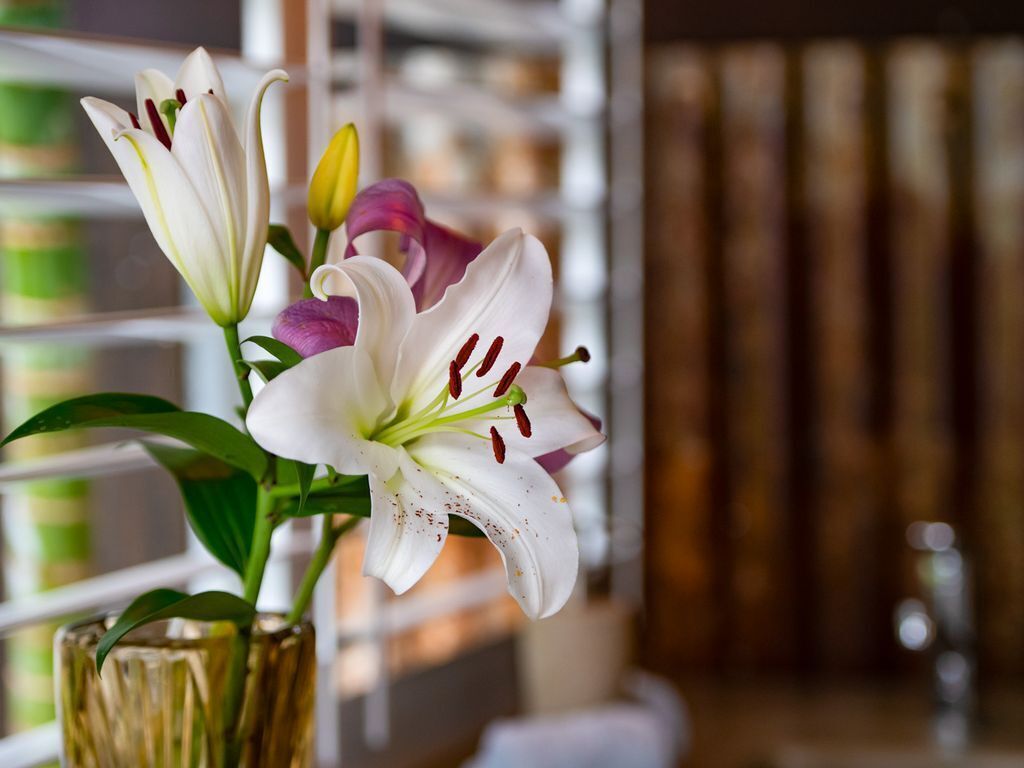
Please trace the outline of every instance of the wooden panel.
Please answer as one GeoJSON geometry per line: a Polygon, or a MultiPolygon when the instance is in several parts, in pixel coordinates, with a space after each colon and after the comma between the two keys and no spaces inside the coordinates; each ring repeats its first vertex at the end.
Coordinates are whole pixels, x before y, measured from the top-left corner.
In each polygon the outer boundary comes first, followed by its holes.
{"type": "Polygon", "coordinates": [[[892,613],[899,600],[926,592],[905,529],[916,520],[948,520],[976,569],[981,674],[1024,673],[1024,211],[1024,40],[952,44],[919,40],[871,47],[852,42],[674,47],[650,56],[648,326],[648,651],[655,662],[729,669],[772,668],[806,672],[909,669],[917,658],[899,649],[891,630],[892,613]]]}
{"type": "Polygon", "coordinates": [[[714,655],[718,606],[713,598],[711,470],[712,454],[708,408],[709,388],[709,311],[707,291],[708,225],[704,204],[707,193],[703,159],[707,146],[707,116],[714,81],[705,56],[695,50],[685,49],[652,60],[649,100],[651,107],[651,140],[660,150],[650,155],[648,177],[655,191],[649,211],[647,356],[654,375],[647,377],[648,421],[659,424],[648,444],[647,492],[650,509],[660,511],[650,516],[647,531],[647,551],[652,570],[649,578],[668,588],[651,592],[651,625],[647,637],[656,645],[650,653],[671,663],[700,661],[714,655]],[[674,617],[681,610],[691,619],[681,624],[674,617]]]}
{"type": "MultiPolygon", "coordinates": [[[[950,59],[940,45],[913,43],[896,47],[889,60],[889,159],[891,169],[893,318],[893,439],[897,520],[904,527],[917,520],[942,520],[951,518],[952,467],[951,412],[947,388],[950,373],[948,354],[950,192],[946,143],[950,59]]],[[[905,594],[914,594],[917,588],[912,556],[905,550],[900,584],[905,594]]]]}
{"type": "Polygon", "coordinates": [[[979,637],[983,654],[996,669],[1020,672],[1024,667],[1024,302],[1021,295],[1024,284],[1024,45],[1015,42],[980,46],[974,60],[975,152],[976,156],[975,209],[980,241],[977,295],[979,299],[979,450],[981,463],[975,539],[982,613],[979,637]]]}
{"type": "Polygon", "coordinates": [[[756,665],[784,662],[793,649],[792,604],[787,594],[786,491],[786,385],[785,288],[786,266],[784,192],[785,182],[784,102],[785,56],[778,46],[762,45],[725,50],[721,59],[724,221],[723,263],[728,338],[726,342],[729,446],[730,510],[734,548],[733,590],[735,598],[733,649],[735,662],[756,665]]]}
{"type": "Polygon", "coordinates": [[[865,97],[866,73],[864,52],[855,46],[841,43],[815,45],[803,53],[804,83],[804,199],[810,278],[814,402],[816,406],[814,430],[819,463],[816,479],[816,512],[814,560],[818,611],[816,632],[823,665],[830,668],[856,668],[870,655],[871,636],[880,629],[874,619],[869,591],[876,584],[870,556],[877,513],[869,416],[870,362],[868,346],[867,199],[868,192],[865,97]]]}

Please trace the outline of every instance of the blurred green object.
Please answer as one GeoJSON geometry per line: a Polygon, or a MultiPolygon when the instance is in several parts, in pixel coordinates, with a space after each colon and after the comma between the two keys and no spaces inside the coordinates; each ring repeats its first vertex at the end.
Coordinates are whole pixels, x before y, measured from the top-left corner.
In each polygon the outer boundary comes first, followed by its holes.
{"type": "MultiPolygon", "coordinates": [[[[8,598],[23,597],[88,576],[91,563],[88,482],[58,479],[27,484],[3,498],[5,580],[8,598]]],[[[47,322],[87,311],[88,265],[78,221],[51,217],[41,219],[0,219],[0,323],[15,324],[47,322]]],[[[0,83],[0,176],[21,178],[55,176],[76,170],[75,126],[76,98],[62,90],[0,83]]],[[[48,344],[44,345],[9,345],[3,355],[3,418],[9,423],[18,423],[39,410],[90,388],[90,355],[78,348],[48,344]]],[[[8,730],[22,730],[54,719],[52,637],[57,625],[42,625],[13,634],[6,643],[5,693],[8,730]]],[[[60,26],[66,17],[64,0],[0,2],[0,24],[48,28],[60,26]]],[[[7,452],[8,459],[28,458],[83,446],[81,435],[41,436],[7,452]]]]}

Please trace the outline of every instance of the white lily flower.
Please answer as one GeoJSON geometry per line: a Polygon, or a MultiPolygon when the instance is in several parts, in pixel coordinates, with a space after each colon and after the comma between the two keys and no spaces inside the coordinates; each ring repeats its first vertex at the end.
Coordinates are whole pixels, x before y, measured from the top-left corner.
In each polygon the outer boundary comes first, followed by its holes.
{"type": "Polygon", "coordinates": [[[222,80],[208,52],[198,47],[183,63],[175,81],[156,70],[146,70],[135,76],[139,115],[131,114],[108,102],[90,96],[82,100],[83,107],[113,155],[138,202],[157,243],[188,284],[213,320],[223,326],[239,322],[249,311],[261,268],[269,222],[269,188],[260,124],[261,103],[267,87],[276,80],[287,81],[287,74],[279,69],[267,73],[256,88],[248,110],[244,137],[240,138],[232,119],[222,80]]]}
{"type": "Polygon", "coordinates": [[[256,397],[246,418],[249,431],[264,448],[282,457],[331,466],[343,474],[368,474],[372,509],[363,573],[384,580],[398,594],[414,585],[439,555],[447,534],[449,513],[466,518],[480,528],[502,554],[511,593],[530,617],[545,617],[559,610],[571,594],[578,570],[578,549],[570,510],[555,481],[533,458],[567,446],[580,451],[600,444],[604,438],[571,402],[558,370],[521,366],[530,360],[548,320],[552,297],[552,274],[548,255],[538,240],[516,229],[502,234],[467,266],[463,280],[449,287],[440,302],[417,315],[412,291],[400,272],[382,260],[359,255],[318,269],[312,279],[314,294],[325,299],[325,289],[354,296],[359,304],[359,323],[354,345],[332,349],[308,358],[271,381],[256,397]]]}

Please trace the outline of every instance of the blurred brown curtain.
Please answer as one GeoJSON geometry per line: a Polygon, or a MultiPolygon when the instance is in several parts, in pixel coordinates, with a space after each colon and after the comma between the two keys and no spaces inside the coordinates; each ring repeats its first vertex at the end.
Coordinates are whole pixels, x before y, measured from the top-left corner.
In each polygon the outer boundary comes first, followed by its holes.
{"type": "Polygon", "coordinates": [[[975,568],[980,673],[989,676],[1024,672],[1024,40],[1000,38],[949,43],[919,39],[867,45],[848,41],[661,46],[648,57],[647,451],[647,659],[663,671],[697,668],[830,672],[895,670],[912,662],[893,640],[892,613],[899,599],[919,593],[905,530],[915,520],[941,520],[953,524],[975,568]]]}

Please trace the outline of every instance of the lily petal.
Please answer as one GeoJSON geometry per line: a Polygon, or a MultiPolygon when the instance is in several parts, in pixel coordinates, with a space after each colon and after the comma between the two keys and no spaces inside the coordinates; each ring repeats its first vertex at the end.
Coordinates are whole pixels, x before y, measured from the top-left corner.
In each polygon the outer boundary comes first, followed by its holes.
{"type": "Polygon", "coordinates": [[[409,404],[415,409],[427,405],[446,384],[449,364],[472,333],[478,334],[485,349],[497,335],[505,340],[494,367],[494,373],[497,378],[514,362],[524,363],[530,359],[547,323],[552,299],[553,283],[549,256],[540,241],[517,228],[501,234],[467,266],[463,280],[448,288],[440,303],[416,316],[402,344],[392,389],[392,398],[409,404]]]}
{"type": "MultiPolygon", "coordinates": [[[[222,240],[217,254],[192,254],[197,267],[201,265],[210,272],[211,279],[223,280],[220,292],[226,294],[238,290],[244,234],[246,224],[245,157],[227,110],[221,100],[208,94],[199,94],[189,100],[179,114],[171,152],[186,174],[222,240]]],[[[230,307],[238,307],[240,303],[237,294],[224,297],[230,307]]]]}
{"type": "Polygon", "coordinates": [[[359,235],[382,230],[400,233],[408,239],[406,257],[402,272],[410,285],[414,285],[420,278],[425,268],[426,256],[423,246],[424,211],[422,203],[412,185],[401,179],[387,179],[376,183],[359,192],[351,204],[346,221],[346,231],[348,243],[345,253],[346,259],[357,254],[354,242],[359,235]]]}
{"type": "Polygon", "coordinates": [[[421,309],[428,309],[440,301],[448,287],[462,280],[468,264],[479,255],[482,250],[481,244],[439,224],[426,219],[424,227],[424,248],[427,254],[423,275],[413,286],[413,292],[417,305],[421,309]]]}
{"type": "Polygon", "coordinates": [[[329,296],[326,301],[307,299],[296,302],[283,310],[274,321],[272,332],[274,337],[286,343],[302,356],[307,357],[341,346],[349,346],[354,343],[358,324],[358,306],[355,300],[349,297],[329,296]]]}
{"type": "MultiPolygon", "coordinates": [[[[554,474],[564,468],[579,454],[592,449],[604,442],[607,437],[602,434],[600,442],[593,438],[589,438],[561,449],[535,457],[538,464],[550,474],[554,474]]],[[[602,425],[601,419],[594,415],[581,409],[581,413],[591,424],[596,431],[600,432],[602,425]]]]}
{"type": "Polygon", "coordinates": [[[412,293],[402,275],[391,265],[380,259],[363,256],[355,256],[337,265],[324,265],[316,269],[309,283],[316,298],[325,299],[328,295],[355,296],[358,302],[359,321],[354,346],[364,349],[372,358],[378,378],[387,392],[387,385],[393,378],[398,350],[416,314],[412,293]]]}
{"type": "Polygon", "coordinates": [[[267,73],[258,84],[247,113],[244,143],[246,163],[246,189],[247,223],[244,242],[241,272],[244,281],[240,291],[243,301],[239,308],[243,316],[247,313],[256,289],[266,245],[270,211],[270,195],[260,119],[262,102],[266,91],[273,82],[288,82],[288,74],[279,68],[267,73]]]}
{"type": "MultiPolygon", "coordinates": [[[[507,448],[518,450],[530,456],[537,457],[571,446],[578,453],[595,448],[604,442],[606,438],[578,408],[569,397],[563,378],[558,371],[538,366],[529,366],[520,373],[516,380],[527,396],[525,407],[532,424],[532,433],[530,438],[523,437],[513,425],[501,432],[507,448]]],[[[476,432],[486,434],[492,421],[480,421],[466,427],[476,432]]]]}
{"type": "Polygon", "coordinates": [[[448,530],[448,517],[445,506],[451,502],[451,492],[413,461],[404,449],[398,448],[399,471],[387,482],[374,475],[369,478],[372,509],[363,565],[363,574],[381,579],[397,594],[403,593],[416,583],[435,561],[443,546],[448,530]]]}
{"type": "Polygon", "coordinates": [[[123,128],[129,121],[128,114],[114,105],[88,96],[82,100],[82,105],[117,162],[140,206],[158,245],[197,295],[212,318],[222,324],[230,318],[230,308],[217,300],[218,294],[223,294],[219,274],[209,272],[200,257],[218,253],[219,243],[217,235],[190,181],[175,158],[153,135],[143,130],[123,128]]]}
{"type": "Polygon", "coordinates": [[[375,231],[394,231],[404,236],[403,247],[407,257],[402,271],[413,290],[417,306],[421,310],[429,308],[439,301],[447,287],[462,279],[466,267],[482,250],[481,244],[426,218],[422,202],[412,185],[401,179],[385,179],[359,192],[352,204],[346,222],[348,241],[345,256],[349,257],[356,254],[354,242],[357,237],[375,231]]]}
{"type": "Polygon", "coordinates": [[[352,346],[333,349],[306,359],[267,383],[250,406],[245,423],[252,437],[265,449],[279,456],[312,464],[325,463],[344,474],[368,474],[389,479],[398,468],[399,456],[396,450],[364,438],[375,425],[376,416],[388,410],[390,405],[378,380],[371,361],[364,350],[352,346]]]}
{"type": "Polygon", "coordinates": [[[226,102],[226,92],[222,79],[216,66],[206,49],[202,47],[198,47],[183,60],[174,82],[171,96],[165,98],[173,97],[175,90],[179,89],[183,90],[188,101],[201,94],[209,94],[210,90],[220,101],[226,102]]]}
{"type": "MultiPolygon", "coordinates": [[[[135,82],[137,109],[137,115],[143,128],[152,132],[145,104],[147,99],[152,99],[158,110],[163,101],[175,97],[175,87],[173,81],[161,71],[154,69],[147,69],[135,74],[135,82]]],[[[160,113],[160,118],[169,133],[169,124],[166,116],[160,113]]]]}
{"type": "Polygon", "coordinates": [[[520,452],[509,449],[504,463],[497,472],[488,446],[478,439],[462,435],[444,434],[429,436],[409,446],[409,453],[417,463],[434,474],[452,493],[449,511],[473,522],[501,552],[509,584],[509,591],[530,618],[544,618],[560,610],[571,594],[578,573],[578,549],[570,510],[554,480],[532,459],[520,452]]]}

